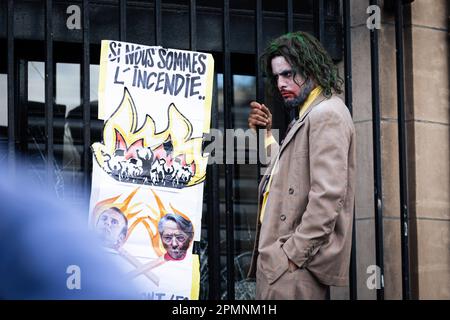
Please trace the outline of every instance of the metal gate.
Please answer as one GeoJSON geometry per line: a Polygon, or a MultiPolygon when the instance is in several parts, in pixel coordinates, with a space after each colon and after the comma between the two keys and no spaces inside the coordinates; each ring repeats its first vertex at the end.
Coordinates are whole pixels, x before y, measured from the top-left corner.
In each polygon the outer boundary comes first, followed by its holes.
{"type": "MultiPolygon", "coordinates": [[[[80,9],[81,26],[73,32],[73,39],[60,24],[68,14],[58,9],[68,7],[68,2],[55,0],[33,1],[6,0],[1,7],[3,19],[1,41],[6,62],[7,86],[8,125],[0,133],[6,147],[9,169],[14,171],[19,154],[30,155],[30,149],[37,149],[43,165],[40,169],[49,185],[58,185],[64,178],[60,161],[61,127],[57,125],[61,120],[78,127],[77,134],[72,133],[80,157],[79,180],[83,195],[89,194],[91,165],[90,145],[95,139],[99,124],[95,114],[95,106],[91,101],[91,65],[99,62],[99,41],[102,37],[186,49],[213,52],[217,66],[212,113],[212,128],[232,129],[246,114],[244,109],[237,106],[236,101],[241,92],[236,90],[240,83],[254,99],[263,100],[267,98],[263,77],[257,60],[268,40],[284,33],[299,30],[312,32],[325,46],[335,61],[343,60],[345,73],[345,103],[352,112],[352,89],[350,13],[350,0],[268,1],[257,0],[231,1],[174,0],[170,1],[83,0],[69,2],[80,9]],[[60,61],[79,64],[80,105],[67,114],[60,110],[57,100],[57,68],[60,61]],[[43,72],[44,92],[43,110],[29,101],[29,84],[30,64],[43,72]],[[25,14],[42,20],[36,30],[29,24],[21,22],[25,14]],[[41,133],[39,138],[31,133],[33,125],[41,133]]],[[[206,183],[202,255],[202,280],[203,298],[216,299],[251,298],[252,281],[244,275],[250,245],[254,240],[253,222],[256,218],[255,205],[259,166],[248,171],[234,164],[213,164],[208,166],[206,183]],[[240,240],[245,232],[248,237],[243,245],[240,240]],[[243,199],[253,192],[254,200],[243,199]]],[[[408,217],[406,171],[403,50],[403,2],[411,1],[391,0],[386,2],[395,8],[395,32],[396,40],[399,156],[400,170],[402,277],[403,299],[410,299],[410,284],[408,236],[408,217]]],[[[383,250],[381,156],[378,42],[378,30],[370,30],[373,135],[376,262],[383,278],[383,250]]],[[[357,299],[355,236],[354,228],[350,270],[349,299],[357,299]]],[[[283,114],[273,121],[284,132],[287,120],[283,114]]],[[[377,299],[384,299],[383,286],[377,290],[377,299]]],[[[370,5],[378,5],[378,1],[371,0],[370,5]]]]}

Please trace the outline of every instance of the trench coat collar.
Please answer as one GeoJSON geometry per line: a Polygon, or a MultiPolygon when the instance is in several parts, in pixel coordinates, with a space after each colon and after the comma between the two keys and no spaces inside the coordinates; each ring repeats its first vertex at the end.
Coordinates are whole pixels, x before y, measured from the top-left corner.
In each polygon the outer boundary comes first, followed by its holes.
{"type": "MultiPolygon", "coordinates": [[[[288,132],[286,136],[282,141],[280,147],[277,157],[280,157],[282,153],[286,147],[295,135],[295,134],[303,125],[305,123],[306,117],[311,111],[312,109],[323,101],[327,99],[322,92],[312,103],[309,107],[299,119],[297,119],[288,132]]],[[[271,174],[265,174],[262,178],[259,185],[259,192],[261,193],[267,181],[271,174]]],[[[272,168],[277,161],[276,160],[271,162],[270,166],[265,171],[271,173],[272,168]]]]}
{"type": "Polygon", "coordinates": [[[311,112],[312,109],[326,99],[322,92],[312,103],[309,107],[299,119],[297,119],[283,140],[281,144],[278,156],[281,156],[281,154],[286,147],[295,135],[295,134],[300,128],[304,123],[307,115],[311,112]]]}

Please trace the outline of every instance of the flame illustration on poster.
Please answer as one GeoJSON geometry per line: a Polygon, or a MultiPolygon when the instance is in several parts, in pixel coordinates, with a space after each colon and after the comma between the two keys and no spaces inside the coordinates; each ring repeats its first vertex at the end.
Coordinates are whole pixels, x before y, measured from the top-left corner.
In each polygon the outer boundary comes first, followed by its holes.
{"type": "Polygon", "coordinates": [[[196,184],[204,181],[207,158],[201,155],[202,138],[192,138],[192,124],[181,114],[173,103],[169,105],[168,110],[169,125],[162,133],[155,133],[154,119],[147,115],[141,128],[137,129],[138,116],[134,103],[127,88],[125,88],[123,98],[118,108],[106,122],[103,131],[104,143],[94,143],[92,147],[96,161],[100,167],[118,181],[131,182],[141,184],[168,186],[179,188],[196,184]]]}
{"type": "Polygon", "coordinates": [[[200,240],[203,193],[203,184],[206,175],[207,155],[202,152],[202,136],[209,131],[214,62],[211,54],[149,46],[116,41],[103,40],[101,49],[99,87],[99,118],[104,120],[102,140],[92,143],[93,167],[89,225],[100,236],[105,248],[136,286],[144,299],[199,299],[199,256],[193,252],[194,242],[200,240]]]}

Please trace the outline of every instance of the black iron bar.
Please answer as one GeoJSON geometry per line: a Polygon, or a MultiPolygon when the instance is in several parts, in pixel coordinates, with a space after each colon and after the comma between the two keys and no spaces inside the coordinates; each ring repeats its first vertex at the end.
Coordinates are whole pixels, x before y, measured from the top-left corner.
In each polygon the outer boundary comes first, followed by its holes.
{"type": "Polygon", "coordinates": [[[155,32],[155,45],[157,45],[157,46],[162,44],[162,19],[161,4],[161,0],[154,0],[154,12],[155,32]]]}
{"type": "Polygon", "coordinates": [[[54,182],[54,142],[53,125],[54,91],[54,70],[53,47],[53,0],[46,0],[45,5],[45,118],[46,122],[45,133],[47,139],[46,143],[47,153],[47,180],[49,187],[53,186],[54,182]]]}
{"type": "Polygon", "coordinates": [[[190,50],[196,51],[197,49],[197,27],[196,4],[196,0],[190,0],[189,9],[189,46],[190,50]]]}
{"type": "MultiPolygon", "coordinates": [[[[233,164],[227,164],[225,161],[225,195],[226,225],[226,233],[227,255],[226,259],[227,269],[227,297],[230,301],[235,299],[234,276],[234,240],[234,218],[233,183],[234,171],[233,164]]],[[[223,68],[223,85],[224,121],[224,129],[232,129],[232,85],[230,45],[230,5],[229,0],[223,0],[223,68]]],[[[235,146],[225,139],[225,152],[224,157],[226,162],[226,156],[228,152],[234,152],[234,150],[229,150],[228,145],[235,146]]]]}
{"type": "Polygon", "coordinates": [[[82,21],[83,25],[82,34],[82,53],[83,55],[81,69],[81,89],[83,109],[83,138],[84,146],[83,144],[84,166],[84,190],[88,196],[90,193],[90,183],[91,161],[91,154],[90,150],[91,138],[91,121],[90,114],[91,110],[90,105],[90,58],[89,15],[89,0],[83,0],[82,7],[82,21]]]}
{"type": "MultiPolygon", "coordinates": [[[[373,150],[374,187],[375,226],[376,257],[377,273],[379,270],[379,278],[381,283],[377,283],[377,300],[384,300],[384,255],[383,232],[383,210],[382,187],[381,138],[381,115],[380,108],[379,85],[379,51],[378,31],[375,27],[370,30],[370,45],[371,67],[371,88],[372,104],[373,150]]],[[[370,5],[378,5],[378,0],[370,0],[370,5]]]]}
{"type": "Polygon", "coordinates": [[[404,60],[403,37],[403,5],[402,0],[396,0],[395,21],[396,53],[397,92],[398,124],[399,169],[400,187],[400,207],[401,215],[400,219],[401,229],[401,248],[402,270],[402,295],[404,300],[411,300],[410,274],[409,247],[409,221],[407,171],[407,161],[406,157],[407,153],[406,137],[404,91],[404,60]]]}
{"type": "MultiPolygon", "coordinates": [[[[256,100],[259,102],[263,101],[264,97],[264,85],[262,72],[259,61],[263,48],[263,17],[262,0],[255,0],[255,52],[255,56],[256,88],[256,100]]],[[[259,184],[261,177],[260,147],[261,140],[260,137],[260,130],[258,127],[256,135],[257,149],[257,180],[259,184]]]]}
{"type": "MultiPolygon", "coordinates": [[[[220,226],[220,196],[219,192],[220,188],[219,181],[219,168],[217,163],[208,165],[208,174],[207,178],[208,192],[208,213],[207,217],[208,231],[208,258],[209,300],[220,300],[220,226]]],[[[214,80],[213,91],[212,118],[212,128],[219,129],[218,95],[217,84],[214,80]]],[[[216,73],[214,79],[217,79],[216,73]]]]}
{"type": "Polygon", "coordinates": [[[14,28],[14,0],[8,0],[7,7],[7,59],[8,69],[7,82],[8,120],[8,171],[10,174],[14,174],[16,161],[16,141],[15,96],[14,83],[15,85],[15,43],[14,39],[15,35],[14,28]]]}
{"type": "Polygon", "coordinates": [[[323,43],[324,39],[325,21],[325,17],[324,4],[323,0],[317,0],[313,1],[313,19],[314,31],[315,35],[320,42],[323,43]]]}
{"type": "Polygon", "coordinates": [[[286,18],[287,18],[286,22],[287,22],[286,26],[287,28],[287,32],[292,32],[294,31],[293,22],[293,1],[291,0],[287,0],[287,9],[286,14],[287,14],[286,18]]]}
{"type": "Polygon", "coordinates": [[[119,5],[119,18],[120,22],[119,27],[119,40],[122,41],[126,41],[126,33],[127,35],[126,27],[127,23],[126,22],[126,14],[127,16],[126,9],[127,4],[126,0],[120,0],[119,5]]]}

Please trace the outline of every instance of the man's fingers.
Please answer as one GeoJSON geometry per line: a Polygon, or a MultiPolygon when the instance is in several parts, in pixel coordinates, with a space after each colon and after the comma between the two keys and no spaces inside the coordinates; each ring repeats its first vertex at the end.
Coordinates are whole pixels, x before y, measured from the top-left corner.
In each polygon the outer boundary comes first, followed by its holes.
{"type": "Polygon", "coordinates": [[[267,107],[253,100],[250,104],[251,110],[249,115],[248,122],[250,128],[262,127],[264,128],[268,126],[271,121],[271,114],[267,107]]]}
{"type": "Polygon", "coordinates": [[[249,121],[249,127],[255,127],[257,126],[264,127],[268,124],[267,123],[259,120],[251,120],[253,121],[249,121]]]}
{"type": "Polygon", "coordinates": [[[263,104],[261,104],[255,101],[254,101],[250,103],[251,109],[252,107],[251,114],[258,114],[264,117],[269,118],[271,117],[271,113],[269,109],[263,104]]]}
{"type": "Polygon", "coordinates": [[[268,118],[268,115],[264,112],[261,110],[257,109],[253,109],[250,113],[250,116],[256,115],[260,116],[264,118],[268,118]]]}
{"type": "Polygon", "coordinates": [[[250,104],[250,106],[254,109],[260,109],[262,108],[261,104],[255,101],[252,101],[250,104]]]}
{"type": "Polygon", "coordinates": [[[264,123],[264,125],[266,125],[268,120],[267,118],[260,115],[257,115],[256,114],[252,115],[249,119],[249,121],[258,121],[264,123]]]}
{"type": "Polygon", "coordinates": [[[268,115],[269,117],[271,114],[271,113],[269,109],[263,104],[261,106],[262,111],[268,115]]]}

